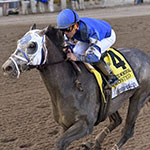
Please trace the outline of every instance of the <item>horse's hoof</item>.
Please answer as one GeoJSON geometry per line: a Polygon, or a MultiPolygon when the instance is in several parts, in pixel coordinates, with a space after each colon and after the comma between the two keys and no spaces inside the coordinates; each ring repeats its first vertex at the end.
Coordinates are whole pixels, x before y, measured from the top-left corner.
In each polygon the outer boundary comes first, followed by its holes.
{"type": "Polygon", "coordinates": [[[93,143],[87,142],[88,143],[83,143],[82,146],[83,150],[91,150],[91,149],[93,145],[93,143]]]}

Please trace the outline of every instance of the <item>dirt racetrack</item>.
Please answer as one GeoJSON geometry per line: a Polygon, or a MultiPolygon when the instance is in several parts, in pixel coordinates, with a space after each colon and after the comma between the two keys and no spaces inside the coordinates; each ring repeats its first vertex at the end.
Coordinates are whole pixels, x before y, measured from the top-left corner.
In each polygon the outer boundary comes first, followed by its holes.
{"type": "MultiPolygon", "coordinates": [[[[3,76],[0,70],[0,150],[55,150],[55,143],[56,139],[60,136],[61,132],[61,127],[56,124],[53,119],[50,97],[39,75],[38,71],[33,70],[24,74],[19,79],[15,80],[9,79],[3,76]]],[[[117,34],[117,41],[115,45],[116,48],[123,47],[133,47],[141,49],[150,55],[150,15],[141,16],[137,16],[136,15],[131,17],[125,17],[109,18],[105,19],[110,22],[115,30],[117,34]]],[[[14,16],[9,18],[5,17],[0,18],[0,65],[4,62],[15,49],[17,40],[22,37],[23,34],[27,32],[32,22],[26,22],[25,25],[19,23],[19,21],[11,25],[11,23],[5,22],[11,19],[17,20],[18,16],[14,16]],[[1,24],[3,22],[7,24],[1,24]]],[[[122,150],[150,150],[150,106],[142,110],[139,116],[135,128],[135,132],[134,137],[129,140],[123,147],[122,150]]],[[[96,135],[108,124],[108,119],[106,121],[96,126],[92,134],[75,142],[73,142],[69,148],[71,150],[81,150],[81,143],[87,141],[93,141],[96,135]]],[[[123,120],[123,124],[112,132],[103,143],[103,150],[110,150],[114,143],[118,141],[121,135],[121,130],[124,124],[123,120]]],[[[119,111],[121,115],[124,120],[127,112],[127,103],[119,111]]],[[[37,23],[39,28],[47,27],[48,23],[43,21],[37,23]]],[[[32,15],[33,20],[34,22],[34,15],[32,15]]],[[[96,10],[89,10],[94,12],[96,10]]]]}

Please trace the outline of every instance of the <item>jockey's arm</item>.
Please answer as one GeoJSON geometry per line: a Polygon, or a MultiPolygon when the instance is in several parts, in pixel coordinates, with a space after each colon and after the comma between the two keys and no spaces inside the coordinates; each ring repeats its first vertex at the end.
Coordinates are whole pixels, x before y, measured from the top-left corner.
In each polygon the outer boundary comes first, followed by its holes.
{"type": "Polygon", "coordinates": [[[90,44],[88,48],[85,52],[85,53],[81,55],[77,55],[77,60],[80,61],[88,63],[94,63],[100,61],[101,55],[101,49],[96,43],[98,42],[95,42],[99,39],[97,33],[98,32],[94,32],[96,31],[92,29],[88,30],[87,30],[86,34],[84,33],[82,37],[84,37],[83,40],[84,41],[89,43],[90,44]]]}
{"type": "Polygon", "coordinates": [[[72,51],[73,53],[73,49],[75,45],[72,41],[70,41],[68,37],[64,34],[64,41],[63,48],[64,46],[63,51],[66,52],[67,52],[68,49],[72,51]]]}
{"type": "Polygon", "coordinates": [[[80,61],[90,63],[92,63],[100,61],[101,55],[101,50],[97,45],[93,44],[91,44],[91,45],[86,51],[83,55],[77,54],[79,55],[76,55],[70,51],[69,52],[68,54],[67,52],[67,57],[69,60],[76,61],[80,61]]]}
{"type": "Polygon", "coordinates": [[[82,62],[92,63],[100,61],[101,55],[101,51],[100,47],[99,47],[95,44],[91,44],[90,46],[86,51],[84,55],[78,55],[77,58],[78,61],[84,61],[82,62]]]}
{"type": "MultiPolygon", "coordinates": [[[[101,48],[97,45],[96,44],[96,40],[92,41],[94,40],[90,40],[90,38],[97,39],[97,35],[96,34],[92,35],[93,32],[91,31],[90,33],[90,30],[82,40],[84,40],[86,42],[90,43],[89,47],[88,48],[85,52],[84,54],[75,54],[71,53],[67,54],[68,59],[71,60],[76,61],[80,61],[90,63],[92,63],[100,61],[101,55],[101,48]]],[[[73,50],[73,49],[75,45],[75,43],[74,43],[68,39],[68,38],[65,34],[65,41],[71,50],[73,50]]]]}

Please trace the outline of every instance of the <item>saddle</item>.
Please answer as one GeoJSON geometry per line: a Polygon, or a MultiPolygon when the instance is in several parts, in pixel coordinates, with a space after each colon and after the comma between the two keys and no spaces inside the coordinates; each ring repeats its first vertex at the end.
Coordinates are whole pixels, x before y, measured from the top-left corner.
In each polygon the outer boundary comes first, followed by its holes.
{"type": "MultiPolygon", "coordinates": [[[[130,65],[120,51],[119,51],[115,49],[111,48],[107,50],[106,54],[102,56],[104,61],[108,64],[113,72],[117,77],[119,80],[119,82],[115,85],[111,87],[107,86],[107,78],[103,73],[103,72],[97,69],[94,68],[97,68],[87,63],[84,63],[86,67],[90,72],[94,74],[95,77],[100,88],[99,87],[101,94],[101,103],[99,111],[98,118],[95,124],[96,125],[100,122],[104,121],[106,119],[109,108],[110,100],[114,98],[124,92],[138,87],[139,85],[132,69],[130,65]]],[[[80,85],[82,88],[81,84],[80,85]]]]}

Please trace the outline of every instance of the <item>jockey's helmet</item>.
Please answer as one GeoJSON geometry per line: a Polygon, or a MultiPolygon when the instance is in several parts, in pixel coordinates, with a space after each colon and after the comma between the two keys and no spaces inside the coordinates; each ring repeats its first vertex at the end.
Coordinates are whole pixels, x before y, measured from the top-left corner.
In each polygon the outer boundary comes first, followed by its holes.
{"type": "Polygon", "coordinates": [[[65,9],[63,10],[58,14],[57,19],[57,27],[55,28],[60,29],[65,29],[73,25],[79,21],[79,16],[74,10],[70,9],[65,9]]]}

